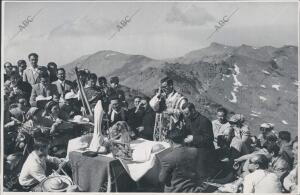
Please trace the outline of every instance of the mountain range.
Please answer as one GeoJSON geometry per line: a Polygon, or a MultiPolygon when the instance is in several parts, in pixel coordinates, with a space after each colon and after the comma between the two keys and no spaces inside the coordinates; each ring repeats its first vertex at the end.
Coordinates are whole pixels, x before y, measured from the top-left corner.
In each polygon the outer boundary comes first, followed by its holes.
{"type": "MultiPolygon", "coordinates": [[[[142,55],[132,55],[108,50],[100,51],[90,55],[83,56],[63,66],[68,73],[66,77],[73,79],[74,75],[73,71],[75,66],[82,68],[88,69],[100,76],[105,76],[108,78],[112,76],[119,76],[121,84],[128,88],[127,93],[142,94],[149,96],[154,95],[154,90],[158,88],[160,79],[167,76],[173,79],[175,88],[187,97],[189,101],[194,103],[200,112],[212,120],[215,119],[216,109],[221,106],[227,108],[231,114],[236,113],[241,113],[245,115],[249,127],[257,134],[261,123],[269,122],[274,124],[277,131],[281,131],[286,130],[291,132],[293,136],[297,135],[298,93],[298,47],[289,45],[278,48],[270,46],[266,46],[257,48],[247,45],[243,45],[235,47],[212,42],[208,47],[190,52],[183,56],[178,58],[163,60],[152,59],[142,55]]],[[[132,98],[132,94],[127,94],[132,98]]]]}

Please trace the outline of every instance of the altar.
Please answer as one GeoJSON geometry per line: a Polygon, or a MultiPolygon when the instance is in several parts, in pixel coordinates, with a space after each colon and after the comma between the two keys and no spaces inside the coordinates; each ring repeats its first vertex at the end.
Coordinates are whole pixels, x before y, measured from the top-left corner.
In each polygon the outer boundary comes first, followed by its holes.
{"type": "Polygon", "coordinates": [[[114,158],[111,153],[105,155],[103,154],[99,154],[94,157],[85,156],[83,153],[86,149],[93,135],[85,135],[84,137],[80,137],[69,141],[68,152],[68,158],[72,168],[73,178],[73,182],[78,186],[80,191],[87,192],[138,192],[139,188],[143,188],[143,185],[151,186],[159,191],[161,186],[158,182],[159,167],[159,158],[167,152],[170,146],[169,143],[163,142],[157,142],[141,139],[134,140],[130,143],[130,147],[133,151],[132,156],[132,160],[126,160],[119,158],[114,158]]]}

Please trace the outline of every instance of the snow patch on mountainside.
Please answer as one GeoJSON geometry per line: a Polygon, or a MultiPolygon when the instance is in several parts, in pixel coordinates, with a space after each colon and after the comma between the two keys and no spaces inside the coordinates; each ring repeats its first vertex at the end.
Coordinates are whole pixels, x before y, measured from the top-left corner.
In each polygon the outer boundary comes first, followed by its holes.
{"type": "Polygon", "coordinates": [[[276,89],[278,92],[279,90],[280,85],[272,85],[272,88],[276,89]]]}

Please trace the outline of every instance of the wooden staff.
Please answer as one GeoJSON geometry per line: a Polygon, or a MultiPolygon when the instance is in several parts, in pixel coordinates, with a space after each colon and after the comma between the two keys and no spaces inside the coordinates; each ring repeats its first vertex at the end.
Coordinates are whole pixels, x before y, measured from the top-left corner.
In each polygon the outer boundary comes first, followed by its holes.
{"type": "Polygon", "coordinates": [[[85,93],[81,82],[79,78],[78,68],[76,66],[75,68],[76,78],[78,83],[78,87],[80,91],[80,95],[82,103],[86,111],[88,111],[87,115],[93,115],[92,111],[91,110],[90,106],[85,93]]]}

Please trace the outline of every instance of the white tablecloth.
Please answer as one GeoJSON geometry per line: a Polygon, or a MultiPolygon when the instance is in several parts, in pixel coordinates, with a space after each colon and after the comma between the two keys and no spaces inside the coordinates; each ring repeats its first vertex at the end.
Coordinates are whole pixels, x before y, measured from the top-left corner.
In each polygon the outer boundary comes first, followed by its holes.
{"type": "MultiPolygon", "coordinates": [[[[157,154],[164,150],[170,147],[170,144],[165,142],[159,142],[151,141],[140,138],[136,140],[135,140],[130,143],[130,147],[134,150],[132,154],[133,160],[131,161],[119,159],[122,164],[124,168],[130,176],[134,181],[138,181],[140,179],[155,165],[155,161],[156,155],[157,154]],[[166,148],[154,153],[152,153],[152,150],[153,146],[157,145],[160,144],[166,148]]],[[[87,135],[84,137],[80,137],[70,140],[68,145],[68,149],[67,160],[69,152],[73,151],[77,151],[82,152],[89,146],[89,142],[91,141],[92,137],[92,135],[87,135]]],[[[109,157],[113,157],[111,153],[110,153],[106,155],[101,155],[104,156],[109,157]]]]}

